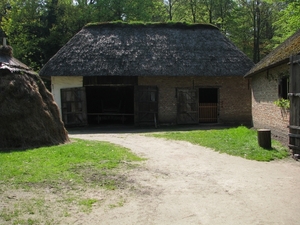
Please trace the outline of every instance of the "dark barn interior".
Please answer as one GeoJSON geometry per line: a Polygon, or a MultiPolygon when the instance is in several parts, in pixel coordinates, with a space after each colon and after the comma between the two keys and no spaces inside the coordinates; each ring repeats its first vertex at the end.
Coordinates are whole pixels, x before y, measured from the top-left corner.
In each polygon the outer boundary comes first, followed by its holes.
{"type": "Polygon", "coordinates": [[[86,91],[87,109],[88,123],[89,125],[102,124],[134,124],[134,86],[113,86],[87,86],[86,91]]]}
{"type": "Polygon", "coordinates": [[[216,88],[200,88],[199,91],[199,103],[217,103],[218,101],[218,89],[216,88]]]}
{"type": "Polygon", "coordinates": [[[218,122],[218,88],[200,88],[199,91],[199,122],[202,123],[214,123],[218,122]]]}

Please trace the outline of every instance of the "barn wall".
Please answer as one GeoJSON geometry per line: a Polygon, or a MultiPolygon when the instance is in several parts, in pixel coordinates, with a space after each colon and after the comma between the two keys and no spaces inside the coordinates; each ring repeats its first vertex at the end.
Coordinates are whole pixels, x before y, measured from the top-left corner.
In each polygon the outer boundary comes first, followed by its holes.
{"type": "Polygon", "coordinates": [[[287,126],[289,125],[289,112],[284,112],[277,106],[273,103],[278,99],[278,82],[279,77],[287,73],[289,69],[287,65],[284,65],[256,75],[251,79],[252,95],[252,112],[253,126],[256,128],[264,128],[271,129],[272,134],[276,135],[286,143],[288,139],[288,130],[287,126]]]}
{"type": "MultiPolygon", "coordinates": [[[[82,87],[83,85],[83,77],[81,76],[52,76],[51,79],[51,87],[53,96],[55,101],[60,109],[61,109],[61,97],[60,90],[63,88],[82,87]]],[[[60,112],[60,117],[61,115],[61,110],[59,110],[60,112]]]]}
{"type": "Polygon", "coordinates": [[[158,113],[159,123],[176,124],[177,109],[176,88],[206,87],[219,87],[219,102],[220,108],[219,123],[251,124],[251,93],[248,80],[241,77],[139,77],[138,84],[141,85],[149,85],[158,86],[159,92],[159,115],[158,113]]]}

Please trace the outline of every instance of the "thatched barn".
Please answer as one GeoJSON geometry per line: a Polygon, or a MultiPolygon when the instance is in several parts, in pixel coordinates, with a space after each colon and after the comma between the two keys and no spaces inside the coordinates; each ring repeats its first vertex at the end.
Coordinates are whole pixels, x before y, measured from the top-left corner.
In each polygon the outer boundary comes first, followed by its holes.
{"type": "Polygon", "coordinates": [[[116,23],[105,23],[103,24],[88,24],[79,32],[49,60],[40,72],[40,76],[51,77],[53,95],[61,110],[62,118],[66,125],[76,125],[109,123],[156,124],[240,123],[251,124],[251,95],[248,80],[243,78],[244,74],[255,64],[223,35],[218,28],[207,24],[185,24],[181,23],[169,24],[138,24],[116,23]]]}
{"type": "Polygon", "coordinates": [[[52,94],[46,88],[42,80],[37,74],[24,64],[12,56],[12,48],[9,46],[2,46],[0,49],[0,150],[26,148],[54,145],[64,143],[69,141],[68,135],[60,118],[58,106],[54,101],[52,94]]]}
{"type": "Polygon", "coordinates": [[[280,99],[288,99],[289,85],[290,67],[289,65],[290,57],[294,55],[300,54],[300,30],[290,37],[254,66],[244,77],[251,79],[252,99],[252,114],[254,127],[259,128],[266,128],[271,129],[272,133],[286,143],[288,142],[289,124],[289,110],[275,105],[274,102],[280,99]]]}

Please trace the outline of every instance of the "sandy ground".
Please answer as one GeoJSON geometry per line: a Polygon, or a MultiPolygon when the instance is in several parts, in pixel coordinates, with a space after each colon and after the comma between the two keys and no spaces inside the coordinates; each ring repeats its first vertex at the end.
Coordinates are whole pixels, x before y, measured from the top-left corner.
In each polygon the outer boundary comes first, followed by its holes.
{"type": "Polygon", "coordinates": [[[74,133],[69,137],[95,140],[108,141],[128,148],[140,156],[148,159],[142,167],[132,171],[127,175],[136,188],[134,192],[124,190],[124,204],[120,207],[116,207],[104,211],[100,208],[93,210],[90,214],[76,218],[74,224],[207,224],[211,225],[222,224],[264,225],[269,224],[282,224],[293,225],[300,224],[300,219],[298,215],[300,211],[300,164],[292,159],[270,162],[256,162],[215,152],[207,148],[180,141],[172,141],[143,136],[139,134],[125,133],[100,133],[86,134],[74,133]]]}
{"type": "MultiPolygon", "coordinates": [[[[0,214],[0,224],[13,224],[8,214],[15,213],[21,204],[30,210],[30,205],[26,206],[27,199],[35,200],[37,206],[42,198],[44,206],[37,207],[38,211],[30,212],[27,219],[36,216],[45,217],[35,221],[48,221],[40,224],[110,224],[127,225],[139,224],[143,225],[152,224],[204,224],[209,225],[228,224],[255,225],[282,224],[293,225],[300,224],[300,219],[298,215],[300,211],[300,163],[290,159],[266,163],[253,161],[217,153],[210,149],[180,141],[172,141],[150,137],[137,133],[118,132],[100,133],[95,131],[91,133],[70,132],[70,137],[111,142],[128,148],[138,155],[148,159],[135,169],[123,171],[127,186],[111,192],[97,189],[79,190],[61,190],[63,193],[47,188],[38,190],[33,194],[27,191],[13,190],[5,190],[1,192],[0,201],[0,208],[14,205],[14,211],[2,210],[3,221],[0,214]],[[72,201],[72,192],[76,192],[85,197],[99,200],[89,212],[76,208],[71,203],[67,208],[64,203],[67,195],[72,201]],[[4,216],[9,218],[4,220],[4,216]]],[[[28,224],[25,219],[22,224],[28,224]]]]}

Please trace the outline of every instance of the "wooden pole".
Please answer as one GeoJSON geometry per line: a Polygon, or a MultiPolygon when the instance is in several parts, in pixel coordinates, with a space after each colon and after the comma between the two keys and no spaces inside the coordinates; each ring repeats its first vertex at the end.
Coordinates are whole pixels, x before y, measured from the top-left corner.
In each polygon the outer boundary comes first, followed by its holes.
{"type": "Polygon", "coordinates": [[[259,129],[257,130],[258,138],[258,142],[259,146],[265,149],[271,149],[271,130],[269,129],[259,129]]]}

